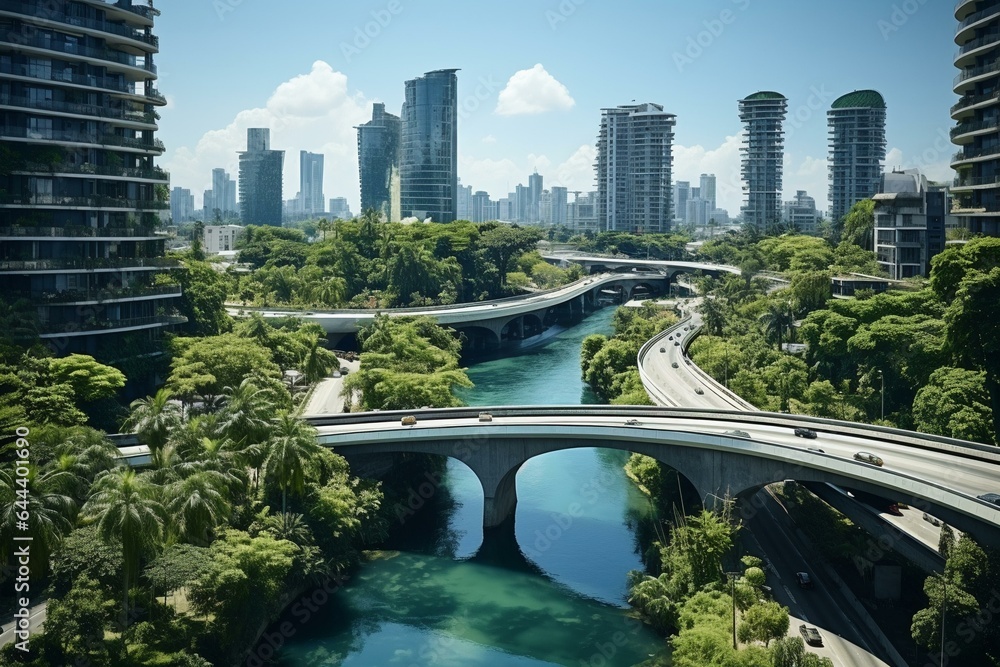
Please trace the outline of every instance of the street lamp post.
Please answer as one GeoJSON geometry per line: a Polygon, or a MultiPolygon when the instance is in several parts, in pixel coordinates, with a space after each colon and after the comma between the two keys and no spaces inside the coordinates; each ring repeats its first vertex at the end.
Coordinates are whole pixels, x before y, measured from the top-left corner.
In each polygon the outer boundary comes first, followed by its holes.
{"type": "Polygon", "coordinates": [[[880,377],[881,383],[881,420],[884,421],[884,408],[885,404],[884,387],[884,374],[882,370],[878,369],[880,377]]]}

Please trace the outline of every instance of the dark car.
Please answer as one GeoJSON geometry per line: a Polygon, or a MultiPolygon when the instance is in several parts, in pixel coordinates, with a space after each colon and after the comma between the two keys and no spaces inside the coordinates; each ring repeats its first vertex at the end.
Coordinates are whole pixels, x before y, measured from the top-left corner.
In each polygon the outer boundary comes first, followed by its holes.
{"type": "Polygon", "coordinates": [[[977,496],[977,498],[986,502],[996,505],[1000,506],[1000,494],[994,493],[987,493],[977,496]]]}
{"type": "Polygon", "coordinates": [[[822,449],[809,447],[811,448],[807,448],[808,451],[824,454],[826,452],[822,449]]]}
{"type": "Polygon", "coordinates": [[[877,455],[867,452],[858,452],[852,457],[856,460],[880,467],[883,466],[883,460],[877,455]]]}
{"type": "Polygon", "coordinates": [[[805,589],[809,589],[813,587],[813,582],[809,573],[805,572],[796,572],[795,575],[797,582],[800,587],[805,589]]]}
{"type": "Polygon", "coordinates": [[[349,367],[344,366],[340,367],[339,372],[343,375],[347,375],[350,371],[349,367]]]}
{"type": "Polygon", "coordinates": [[[679,367],[677,362],[676,361],[671,363],[672,368],[676,368],[675,369],[679,367]]]}
{"type": "Polygon", "coordinates": [[[823,642],[822,637],[818,630],[814,627],[803,624],[799,626],[800,633],[807,644],[815,646],[822,646],[823,642]]]}
{"type": "Polygon", "coordinates": [[[666,351],[664,347],[662,347],[658,350],[662,353],[665,353],[666,351]]]}
{"type": "Polygon", "coordinates": [[[751,435],[745,431],[737,429],[732,430],[727,430],[722,434],[746,439],[751,439],[751,435]]]}
{"type": "Polygon", "coordinates": [[[634,418],[630,418],[625,421],[625,425],[633,426],[640,425],[640,421],[634,418]]]}
{"type": "Polygon", "coordinates": [[[810,439],[816,439],[817,435],[816,431],[808,428],[800,427],[796,427],[794,431],[795,436],[810,439]]]}

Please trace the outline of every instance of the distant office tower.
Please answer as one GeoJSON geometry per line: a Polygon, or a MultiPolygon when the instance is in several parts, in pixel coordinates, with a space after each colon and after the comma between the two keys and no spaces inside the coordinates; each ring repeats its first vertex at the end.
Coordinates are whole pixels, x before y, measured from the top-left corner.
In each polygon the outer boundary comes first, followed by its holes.
{"type": "Polygon", "coordinates": [[[194,197],[190,190],[185,188],[175,187],[171,190],[170,199],[170,203],[171,217],[174,225],[189,219],[194,214],[194,197]]]}
{"type": "Polygon", "coordinates": [[[502,221],[512,221],[511,199],[508,196],[497,200],[497,214],[496,219],[502,221]]]}
{"type": "Polygon", "coordinates": [[[472,186],[462,186],[460,177],[457,182],[458,190],[457,190],[456,215],[458,220],[471,220],[472,212],[472,186]]]}
{"type": "Polygon", "coordinates": [[[944,250],[947,213],[947,192],[943,186],[929,186],[926,178],[915,169],[883,174],[878,193],[874,195],[875,205],[874,245],[878,263],[888,274],[890,278],[899,280],[915,276],[929,276],[931,258],[944,250]]]}
{"type": "Polygon", "coordinates": [[[674,200],[675,218],[685,224],[687,213],[687,203],[690,198],[690,182],[686,181],[677,181],[674,187],[674,200]]]}
{"type": "Polygon", "coordinates": [[[299,193],[300,205],[300,212],[308,216],[321,216],[325,211],[325,198],[323,192],[324,164],[324,156],[302,150],[300,154],[300,189],[299,193]]]}
{"type": "Polygon", "coordinates": [[[351,212],[346,198],[342,197],[338,197],[329,199],[329,213],[332,218],[337,219],[351,219],[353,216],[351,212]]]}
{"type": "Polygon", "coordinates": [[[357,127],[358,135],[358,149],[362,212],[372,209],[379,211],[389,220],[399,220],[392,217],[393,202],[399,200],[398,177],[400,162],[401,140],[401,122],[399,117],[386,112],[384,103],[373,103],[372,120],[357,127]],[[397,185],[394,190],[393,183],[397,185]]]}
{"type": "Polygon", "coordinates": [[[213,211],[217,209],[214,199],[214,194],[212,189],[203,191],[202,221],[207,220],[211,221],[214,215],[213,211]]]}
{"type": "Polygon", "coordinates": [[[437,222],[453,222],[456,218],[457,180],[457,69],[449,69],[430,72],[421,77],[405,82],[404,99],[401,116],[402,134],[400,173],[401,193],[401,213],[403,217],[430,218],[437,222]]]}
{"type": "Polygon", "coordinates": [[[490,200],[488,192],[482,191],[477,191],[472,196],[472,216],[471,221],[479,223],[489,221],[490,200]]]}
{"type": "Polygon", "coordinates": [[[593,191],[582,195],[581,191],[574,191],[574,201],[567,205],[567,220],[570,227],[577,231],[598,231],[598,222],[597,205],[598,193],[593,191]]]}
{"type": "Polygon", "coordinates": [[[746,203],[742,208],[744,222],[755,226],[758,231],[765,232],[774,225],[780,222],[781,204],[784,132],[783,127],[787,106],[787,99],[779,93],[768,91],[761,91],[739,101],[740,120],[744,123],[745,133],[742,150],[742,177],[747,195],[746,203]]]}
{"type": "Polygon", "coordinates": [[[227,172],[221,168],[214,168],[212,172],[212,190],[206,192],[206,197],[204,204],[206,221],[214,219],[217,210],[220,218],[224,218],[231,214],[236,214],[235,194],[236,184],[227,172]]]}
{"type": "Polygon", "coordinates": [[[804,234],[814,234],[818,233],[819,214],[816,208],[814,197],[808,196],[807,191],[797,190],[795,200],[784,202],[783,207],[783,221],[792,228],[804,234]]]}
{"type": "Polygon", "coordinates": [[[513,220],[517,222],[527,222],[530,209],[530,188],[519,184],[515,187],[514,210],[514,216],[513,220]]]}
{"type": "Polygon", "coordinates": [[[707,225],[709,220],[709,214],[711,210],[709,202],[698,197],[689,199],[687,203],[686,222],[689,225],[693,225],[697,227],[702,227],[707,225]]]}
{"type": "Polygon", "coordinates": [[[955,199],[953,210],[958,217],[959,224],[971,232],[997,236],[1000,232],[1000,145],[998,141],[1000,101],[996,94],[1000,83],[998,63],[1000,59],[1000,4],[993,2],[967,0],[955,4],[954,15],[959,24],[954,39],[959,48],[954,63],[960,71],[954,82],[953,91],[961,97],[951,109],[951,117],[957,123],[950,131],[951,140],[960,147],[951,162],[957,176],[951,192],[955,199]]]}
{"type": "Polygon", "coordinates": [[[554,225],[565,225],[567,221],[567,207],[568,195],[566,187],[558,186],[551,187],[550,199],[551,203],[550,210],[550,222],[554,225]]]}
{"type": "Polygon", "coordinates": [[[601,229],[634,232],[669,232],[673,218],[671,177],[673,130],[677,116],[663,111],[662,104],[644,103],[603,109],[598,144],[596,171],[598,188],[597,215],[601,229]]]}
{"type": "Polygon", "coordinates": [[[862,90],[847,94],[835,100],[828,114],[830,157],[830,214],[832,221],[837,222],[859,201],[870,198],[877,192],[883,170],[882,163],[886,155],[886,140],[885,136],[886,106],[882,95],[872,90],[862,90]]]}
{"type": "Polygon", "coordinates": [[[528,187],[529,195],[528,213],[527,221],[532,222],[537,222],[541,219],[540,210],[541,200],[543,189],[543,177],[535,171],[533,174],[529,175],[529,183],[528,187]]]}
{"type": "Polygon", "coordinates": [[[247,151],[239,153],[240,164],[239,187],[241,217],[243,225],[281,225],[283,208],[282,185],[284,151],[270,150],[269,128],[248,128],[247,151]]]}
{"type": "Polygon", "coordinates": [[[711,210],[715,209],[717,205],[716,196],[716,176],[713,174],[700,174],[700,198],[708,202],[711,210]]]}

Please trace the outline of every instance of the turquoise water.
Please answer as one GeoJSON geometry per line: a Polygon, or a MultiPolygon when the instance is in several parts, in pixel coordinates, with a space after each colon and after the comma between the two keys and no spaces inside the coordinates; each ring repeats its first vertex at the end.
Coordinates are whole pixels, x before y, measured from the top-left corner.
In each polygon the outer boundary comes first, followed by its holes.
{"type": "MultiPolygon", "coordinates": [[[[620,470],[628,454],[612,450],[587,448],[553,453],[527,461],[517,475],[518,503],[513,535],[491,534],[483,544],[481,487],[472,472],[461,463],[449,459],[444,489],[404,523],[385,558],[366,564],[345,589],[320,608],[309,624],[298,628],[280,654],[282,667],[354,666],[539,667],[546,665],[621,667],[639,664],[665,652],[665,642],[627,614],[625,582],[627,571],[642,568],[634,527],[646,513],[647,503],[620,470]]],[[[580,341],[590,333],[610,333],[611,308],[606,308],[550,340],[546,345],[509,357],[474,363],[468,373],[476,386],[461,395],[471,405],[590,404],[598,401],[580,379],[579,360],[580,341]]]]}

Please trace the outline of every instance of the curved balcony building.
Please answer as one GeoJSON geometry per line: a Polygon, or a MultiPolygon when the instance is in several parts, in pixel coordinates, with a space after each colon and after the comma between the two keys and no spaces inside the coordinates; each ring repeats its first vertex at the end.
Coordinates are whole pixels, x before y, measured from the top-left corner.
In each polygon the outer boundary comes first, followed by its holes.
{"type": "Polygon", "coordinates": [[[786,116],[787,100],[783,95],[770,91],[759,91],[739,101],[739,113],[745,129],[743,141],[741,170],[747,199],[742,211],[745,223],[754,225],[757,230],[764,232],[781,222],[781,206],[784,132],[782,127],[786,116]]]}
{"type": "Polygon", "coordinates": [[[960,98],[950,111],[955,124],[951,131],[951,140],[961,149],[952,157],[952,166],[957,172],[952,191],[954,198],[953,214],[957,215],[962,225],[974,233],[1000,235],[1000,0],[966,0],[956,4],[955,15],[958,25],[955,38],[957,49],[954,64],[960,70],[954,81],[954,91],[960,98]]]}
{"type": "Polygon", "coordinates": [[[158,38],[151,32],[158,12],[149,0],[133,5],[131,0],[16,0],[0,3],[0,292],[6,300],[29,299],[37,313],[40,335],[58,354],[81,352],[108,358],[119,357],[124,333],[152,340],[162,328],[184,321],[175,311],[181,288],[158,276],[173,266],[164,256],[165,238],[156,232],[162,210],[167,209],[168,175],[153,163],[165,148],[155,137],[159,116],[156,109],[167,102],[155,87],[158,38]]]}
{"type": "Polygon", "coordinates": [[[835,100],[828,112],[830,163],[829,169],[831,213],[832,221],[840,220],[858,202],[870,198],[877,193],[883,172],[883,162],[886,156],[886,106],[883,96],[875,90],[862,90],[849,93],[835,100]]]}

